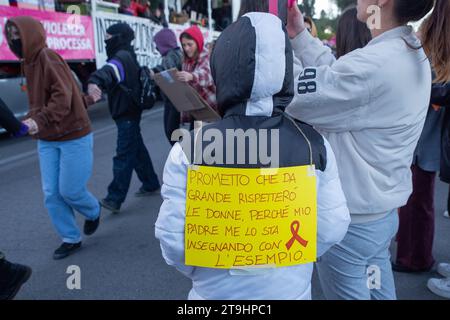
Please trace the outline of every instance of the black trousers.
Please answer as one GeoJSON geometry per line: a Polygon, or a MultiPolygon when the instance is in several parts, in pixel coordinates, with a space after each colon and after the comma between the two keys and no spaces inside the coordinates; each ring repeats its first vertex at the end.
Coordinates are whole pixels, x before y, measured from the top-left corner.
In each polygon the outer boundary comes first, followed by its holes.
{"type": "Polygon", "coordinates": [[[154,170],[151,158],[142,138],[140,126],[140,119],[134,120],[124,120],[116,121],[118,131],[116,155],[113,160],[113,172],[114,178],[108,188],[108,195],[106,199],[120,205],[125,201],[130,185],[133,171],[135,171],[139,179],[142,183],[142,188],[147,191],[151,191],[159,188],[160,186],[157,175],[154,170]]]}
{"type": "Polygon", "coordinates": [[[20,121],[19,121],[15,118],[13,113],[9,110],[4,102],[0,99],[0,126],[6,129],[8,132],[13,133],[20,131],[21,123],[20,121]]]}
{"type": "Polygon", "coordinates": [[[164,127],[166,136],[170,144],[173,146],[177,141],[172,141],[172,135],[174,131],[180,128],[180,114],[169,100],[166,97],[165,101],[164,112],[164,127]]]}

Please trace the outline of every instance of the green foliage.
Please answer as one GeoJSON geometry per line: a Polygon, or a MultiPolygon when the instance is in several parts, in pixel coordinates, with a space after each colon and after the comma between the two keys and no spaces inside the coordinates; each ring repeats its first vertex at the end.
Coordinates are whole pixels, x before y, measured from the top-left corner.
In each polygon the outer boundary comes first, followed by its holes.
{"type": "Polygon", "coordinates": [[[338,19],[336,18],[332,18],[328,17],[325,11],[321,11],[320,19],[315,20],[316,25],[318,30],[318,37],[322,40],[329,40],[335,33],[337,29],[337,25],[338,19]],[[331,33],[327,33],[324,31],[328,29],[331,30],[331,33]]]}
{"type": "Polygon", "coordinates": [[[315,15],[315,0],[304,0],[302,5],[299,6],[300,10],[307,16],[312,17],[315,15]]]}

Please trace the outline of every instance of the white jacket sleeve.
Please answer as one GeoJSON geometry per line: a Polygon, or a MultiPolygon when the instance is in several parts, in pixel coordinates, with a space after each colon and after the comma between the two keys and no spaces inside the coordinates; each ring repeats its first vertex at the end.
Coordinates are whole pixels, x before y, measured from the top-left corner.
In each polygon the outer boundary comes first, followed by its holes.
{"type": "Polygon", "coordinates": [[[179,143],[176,143],[172,149],[166,162],[163,177],[163,184],[161,192],[163,201],[155,227],[155,237],[160,240],[160,244],[163,256],[168,265],[174,266],[182,273],[189,277],[192,273],[195,267],[185,266],[185,224],[186,188],[187,174],[189,162],[179,143]]]}
{"type": "Polygon", "coordinates": [[[325,139],[325,143],[327,154],[327,164],[324,172],[318,171],[318,208],[317,213],[318,217],[317,230],[317,256],[319,257],[325,253],[328,249],[342,240],[346,234],[351,220],[345,196],[342,189],[335,157],[334,153],[329,143],[325,139]]]}
{"type": "Polygon", "coordinates": [[[336,60],[330,48],[324,45],[319,39],[315,38],[306,30],[305,30],[295,38],[291,42],[294,52],[294,56],[301,61],[303,67],[317,67],[323,65],[332,65],[336,60]]]}
{"type": "Polygon", "coordinates": [[[342,132],[356,130],[362,127],[365,120],[368,106],[370,102],[370,94],[369,75],[376,66],[369,58],[362,50],[356,50],[336,60],[329,49],[314,38],[306,31],[301,34],[291,41],[296,59],[294,59],[295,93],[294,99],[287,109],[287,113],[295,118],[310,124],[321,130],[329,132],[342,132]]]}

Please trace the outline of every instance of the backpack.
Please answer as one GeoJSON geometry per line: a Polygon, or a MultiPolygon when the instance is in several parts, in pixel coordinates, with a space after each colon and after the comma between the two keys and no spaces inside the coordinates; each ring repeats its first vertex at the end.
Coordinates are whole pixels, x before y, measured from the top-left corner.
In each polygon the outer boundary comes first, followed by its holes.
{"type": "MultiPolygon", "coordinates": [[[[149,110],[154,106],[157,99],[155,92],[155,84],[151,77],[151,73],[149,68],[145,66],[139,66],[138,74],[139,76],[138,82],[138,86],[134,88],[130,88],[125,85],[126,84],[120,83],[119,86],[123,92],[124,91],[136,107],[137,106],[141,110],[149,110]]],[[[131,57],[131,56],[127,51],[126,53],[131,57]]]]}

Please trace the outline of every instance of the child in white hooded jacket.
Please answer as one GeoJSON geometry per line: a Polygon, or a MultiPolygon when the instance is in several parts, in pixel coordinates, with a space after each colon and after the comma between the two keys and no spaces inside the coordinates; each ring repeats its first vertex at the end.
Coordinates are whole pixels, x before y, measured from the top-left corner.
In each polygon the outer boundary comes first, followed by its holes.
{"type": "MultiPolygon", "coordinates": [[[[279,18],[270,14],[253,12],[242,17],[228,29],[223,32],[216,45],[211,64],[213,73],[218,90],[218,101],[225,113],[223,120],[205,127],[204,131],[210,128],[218,129],[229,128],[251,128],[280,129],[280,157],[284,167],[299,165],[300,154],[305,143],[303,137],[279,109],[285,107],[293,98],[293,81],[292,50],[279,18]],[[283,140],[283,133],[297,137],[295,141],[283,140]],[[239,33],[243,38],[236,37],[239,33]]],[[[165,166],[162,191],[163,201],[156,224],[156,237],[160,240],[163,257],[169,265],[176,267],[179,271],[192,280],[193,287],[189,294],[189,299],[257,299],[280,299],[289,300],[311,299],[311,281],[313,269],[312,263],[286,267],[247,270],[243,273],[230,269],[218,269],[188,266],[185,261],[186,188],[188,169],[190,162],[180,143],[176,143],[171,151],[165,166]]],[[[297,123],[305,130],[305,134],[313,139],[312,146],[316,159],[324,159],[327,164],[322,166],[317,161],[317,256],[320,256],[345,236],[350,219],[340,182],[335,158],[329,143],[314,130],[305,124],[297,123]]]]}

